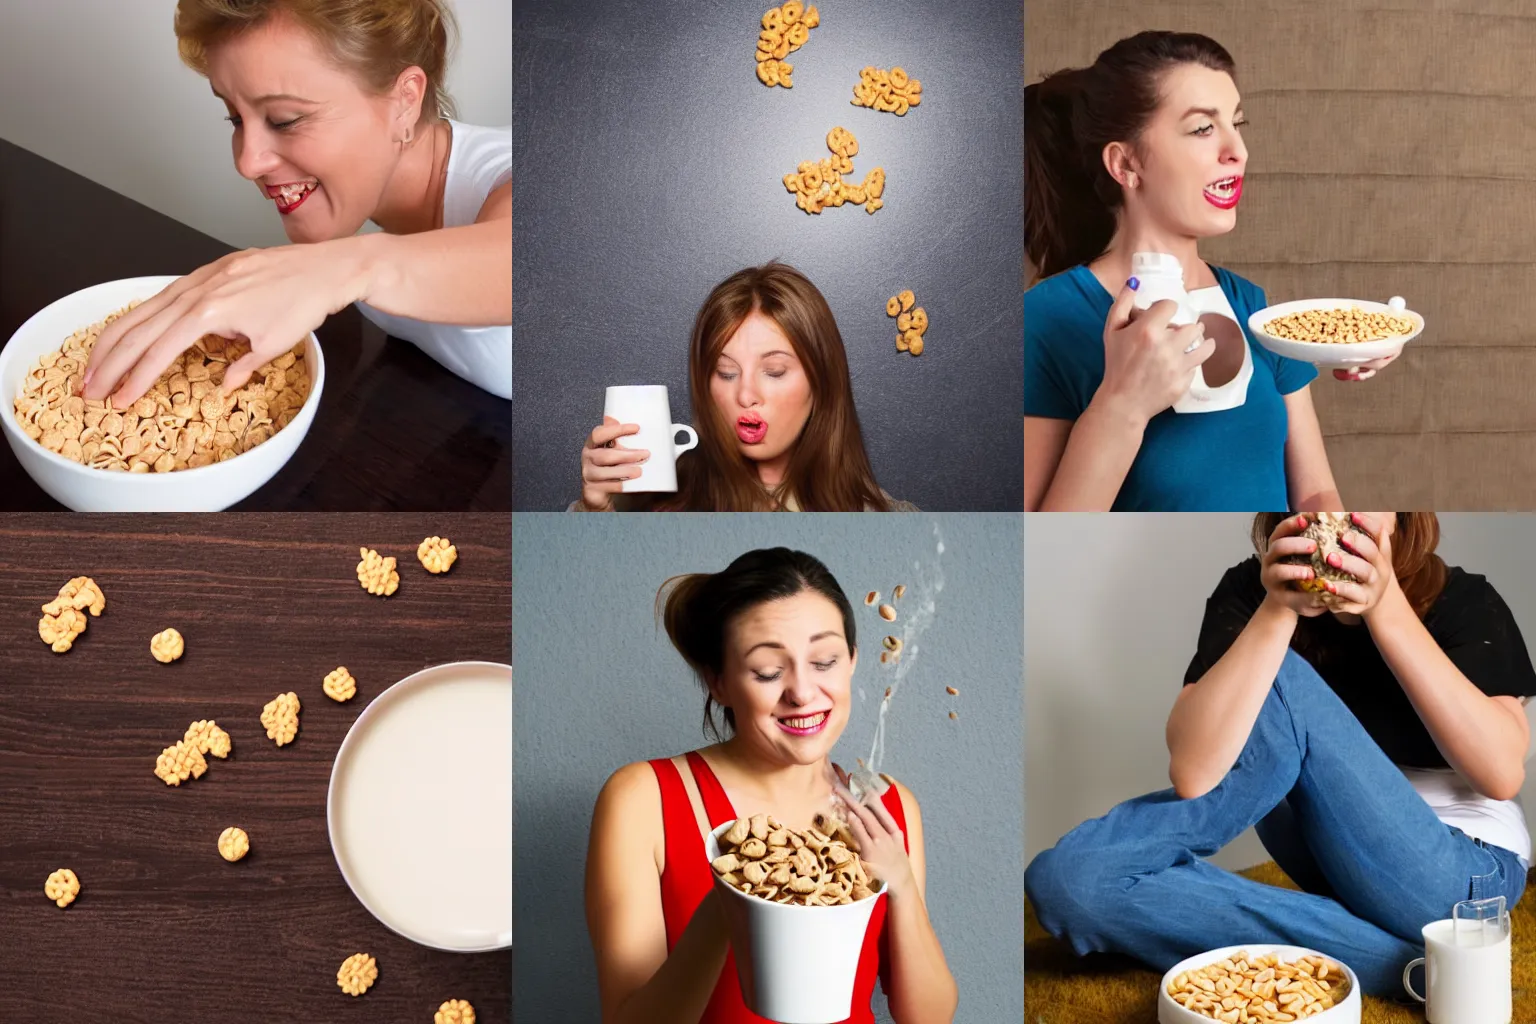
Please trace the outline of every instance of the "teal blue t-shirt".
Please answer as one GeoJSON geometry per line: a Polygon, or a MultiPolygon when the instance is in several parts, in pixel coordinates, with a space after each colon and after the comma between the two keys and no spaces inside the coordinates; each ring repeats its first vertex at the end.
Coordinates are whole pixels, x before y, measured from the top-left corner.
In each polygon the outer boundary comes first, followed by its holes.
{"type": "MultiPolygon", "coordinates": [[[[1286,511],[1290,508],[1284,461],[1289,422],[1283,396],[1298,391],[1318,375],[1315,366],[1275,355],[1256,343],[1246,328],[1249,315],[1268,306],[1262,288],[1222,268],[1213,267],[1218,282],[1237,317],[1252,352],[1253,370],[1244,404],[1230,410],[1185,415],[1167,409],[1150,420],[1140,449],[1114,502],[1113,511],[1286,511]]],[[[1114,299],[1086,266],[1078,266],[1039,282],[1024,294],[1024,416],[1075,420],[1085,411],[1104,376],[1103,328],[1114,299]]]]}

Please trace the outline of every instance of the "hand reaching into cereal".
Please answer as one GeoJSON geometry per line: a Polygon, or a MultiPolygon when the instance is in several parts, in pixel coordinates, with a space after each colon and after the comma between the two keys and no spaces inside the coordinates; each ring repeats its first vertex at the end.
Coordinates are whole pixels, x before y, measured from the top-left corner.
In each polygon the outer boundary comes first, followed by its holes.
{"type": "Polygon", "coordinates": [[[917,885],[911,862],[906,851],[903,833],[890,813],[877,798],[862,804],[849,790],[849,775],[835,762],[833,766],[839,780],[834,790],[841,804],[847,827],[855,841],[860,859],[869,866],[870,874],[886,883],[888,895],[893,899],[908,897],[916,893],[917,885]]]}
{"type": "Polygon", "coordinates": [[[617,443],[619,438],[637,434],[640,428],[637,424],[620,424],[614,417],[605,416],[603,424],[592,431],[582,452],[582,503],[588,510],[610,510],[612,506],[611,496],[621,492],[624,480],[638,477],[641,471],[638,464],[648,460],[649,450],[620,447],[617,443]]]}
{"type": "Polygon", "coordinates": [[[366,295],[366,270],[361,259],[340,255],[360,251],[315,245],[292,245],[232,253],[181,278],[108,325],[93,347],[84,375],[83,397],[90,401],[111,397],[117,409],[127,409],[148,390],[175,359],[206,334],[248,339],[251,351],[229,366],[221,386],[226,395],[242,387],[256,369],[284,354],[332,314],[366,295]]]}

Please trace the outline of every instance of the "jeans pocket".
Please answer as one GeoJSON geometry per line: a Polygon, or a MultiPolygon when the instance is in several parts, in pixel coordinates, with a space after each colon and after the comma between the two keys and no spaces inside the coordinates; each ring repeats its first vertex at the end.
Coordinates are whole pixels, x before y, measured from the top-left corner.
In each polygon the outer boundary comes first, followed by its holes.
{"type": "Polygon", "coordinates": [[[1470,876],[1468,900],[1480,900],[1502,895],[1504,891],[1503,872],[1501,862],[1482,840],[1473,838],[1473,842],[1482,858],[1484,871],[1470,876]]]}

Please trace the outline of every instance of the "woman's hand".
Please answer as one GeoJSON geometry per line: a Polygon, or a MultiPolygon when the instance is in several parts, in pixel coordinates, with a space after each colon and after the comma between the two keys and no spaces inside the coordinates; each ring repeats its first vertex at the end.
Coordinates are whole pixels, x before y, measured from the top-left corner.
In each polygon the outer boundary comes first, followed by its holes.
{"type": "Polygon", "coordinates": [[[1384,595],[1397,585],[1391,552],[1390,539],[1395,523],[1395,513],[1351,513],[1352,528],[1340,537],[1340,546],[1349,554],[1337,553],[1329,556],[1329,564],[1353,577],[1354,581],[1342,581],[1330,584],[1330,592],[1336,595],[1335,611],[1364,616],[1376,608],[1384,595]]]}
{"type": "Polygon", "coordinates": [[[327,318],[366,293],[365,266],[351,238],[329,242],[246,250],[228,255],[180,278],[106,327],[94,346],[85,372],[83,396],[94,401],[111,395],[116,408],[127,408],[153,385],[175,358],[206,334],[248,339],[252,351],[227,368],[222,387],[226,395],[244,385],[257,368],[295,346],[327,318]]]}
{"type": "Polygon", "coordinates": [[[1215,353],[1215,341],[1205,337],[1201,323],[1177,327],[1168,326],[1178,307],[1171,301],[1162,300],[1143,312],[1133,309],[1134,289],[1128,284],[1114,302],[1104,327],[1105,373],[1098,391],[1142,424],[1173,405],[1190,388],[1195,370],[1215,353]]]}
{"type": "Polygon", "coordinates": [[[1400,355],[1400,351],[1379,359],[1372,360],[1346,368],[1334,368],[1333,373],[1334,377],[1340,381],[1353,382],[1363,381],[1375,375],[1376,371],[1383,368],[1395,360],[1400,355]]]}
{"type": "Polygon", "coordinates": [[[1293,584],[1314,579],[1315,574],[1310,564],[1296,564],[1284,561],[1287,556],[1311,556],[1318,548],[1315,542],[1301,535],[1309,525],[1309,519],[1304,515],[1297,514],[1288,516],[1272,531],[1261,560],[1261,577],[1266,593],[1266,601],[1288,608],[1303,617],[1314,617],[1327,611],[1314,594],[1297,589],[1293,584]]]}
{"type": "Polygon", "coordinates": [[[832,764],[839,780],[833,791],[844,806],[848,827],[859,846],[858,855],[868,865],[876,878],[886,883],[888,894],[894,898],[908,897],[916,892],[916,880],[905,847],[904,835],[889,812],[878,799],[868,804],[860,803],[849,789],[849,777],[840,766],[832,764]]]}
{"type": "Polygon", "coordinates": [[[642,473],[639,464],[646,461],[650,454],[648,450],[618,447],[617,438],[638,433],[640,428],[635,424],[620,424],[614,417],[605,416],[603,424],[593,429],[582,452],[582,503],[588,510],[607,511],[612,509],[611,495],[621,493],[624,480],[636,478],[642,473]]]}

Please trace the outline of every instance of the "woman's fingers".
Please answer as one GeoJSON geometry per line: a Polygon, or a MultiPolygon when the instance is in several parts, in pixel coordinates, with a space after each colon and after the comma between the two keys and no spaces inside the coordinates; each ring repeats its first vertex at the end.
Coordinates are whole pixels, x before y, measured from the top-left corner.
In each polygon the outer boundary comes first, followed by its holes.
{"type": "Polygon", "coordinates": [[[1374,541],[1379,541],[1386,526],[1395,517],[1395,513],[1365,512],[1352,513],[1352,523],[1358,532],[1362,532],[1374,541]]]}
{"type": "Polygon", "coordinates": [[[1286,556],[1301,556],[1310,555],[1315,549],[1316,543],[1309,538],[1298,536],[1286,536],[1271,542],[1267,551],[1275,558],[1286,556]]]}
{"type": "Polygon", "coordinates": [[[605,417],[603,425],[595,428],[589,437],[588,448],[600,448],[622,436],[637,434],[640,428],[637,424],[621,424],[611,417],[605,417]]]}
{"type": "Polygon", "coordinates": [[[595,465],[604,466],[624,465],[646,461],[649,457],[649,451],[644,449],[610,448],[590,448],[586,454],[586,460],[595,465]]]}
{"type": "Polygon", "coordinates": [[[1269,541],[1271,547],[1281,538],[1297,535],[1303,532],[1309,524],[1308,518],[1303,514],[1287,515],[1275,528],[1271,533],[1269,541]]]}
{"type": "Polygon", "coordinates": [[[642,471],[639,467],[628,465],[602,466],[586,462],[583,467],[582,477],[585,482],[608,481],[621,481],[638,478],[642,471]]]}
{"type": "Polygon", "coordinates": [[[1126,326],[1130,322],[1136,290],[1128,285],[1123,288],[1113,303],[1106,321],[1106,332],[1116,331],[1126,326]]]}
{"type": "Polygon", "coordinates": [[[89,400],[102,400],[117,390],[128,369],[136,362],[136,353],[130,353],[127,359],[121,350],[126,336],[137,331],[142,324],[159,315],[179,296],[181,290],[175,290],[177,282],[143,302],[105,327],[92,348],[83,380],[82,396],[89,400]]]}
{"type": "Polygon", "coordinates": [[[1329,556],[1328,561],[1331,566],[1354,577],[1362,583],[1368,585],[1375,581],[1377,574],[1374,566],[1363,558],[1345,553],[1334,553],[1329,556]]]}
{"type": "Polygon", "coordinates": [[[227,367],[221,388],[223,394],[228,395],[244,386],[259,367],[269,362],[270,358],[253,350],[235,361],[227,367]]]}
{"type": "Polygon", "coordinates": [[[1341,544],[1345,549],[1368,562],[1374,563],[1381,555],[1380,549],[1370,535],[1359,529],[1347,531],[1340,538],[1341,544]]]}
{"type": "Polygon", "coordinates": [[[1370,595],[1362,584],[1350,581],[1333,581],[1330,585],[1331,592],[1348,605],[1362,607],[1370,603],[1370,595]]]}
{"type": "Polygon", "coordinates": [[[1279,563],[1270,567],[1268,571],[1272,579],[1278,582],[1306,581],[1313,578],[1314,572],[1310,565],[1300,565],[1289,563],[1279,563]]]}

